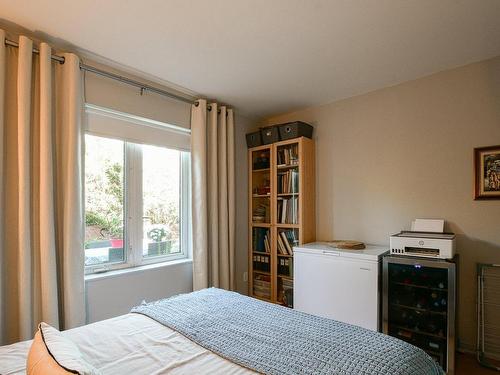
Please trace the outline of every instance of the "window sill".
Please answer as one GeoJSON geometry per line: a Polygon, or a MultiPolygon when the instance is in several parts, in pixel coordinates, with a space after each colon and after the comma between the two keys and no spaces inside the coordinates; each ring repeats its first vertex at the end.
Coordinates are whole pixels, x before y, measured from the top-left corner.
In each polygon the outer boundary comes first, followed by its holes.
{"type": "Polygon", "coordinates": [[[140,266],[108,271],[107,272],[92,274],[85,275],[85,282],[90,282],[100,280],[106,278],[118,277],[126,274],[142,272],[163,268],[173,267],[179,265],[187,263],[192,263],[192,259],[188,258],[173,260],[164,262],[145,265],[140,266]]]}

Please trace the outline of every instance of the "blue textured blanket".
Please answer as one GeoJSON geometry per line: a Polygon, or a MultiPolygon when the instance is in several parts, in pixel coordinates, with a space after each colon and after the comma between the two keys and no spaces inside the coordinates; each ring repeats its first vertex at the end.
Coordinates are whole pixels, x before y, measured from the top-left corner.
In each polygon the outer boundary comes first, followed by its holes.
{"type": "Polygon", "coordinates": [[[420,349],[395,338],[365,329],[336,321],[307,314],[244,296],[237,293],[212,288],[180,295],[135,307],[132,312],[143,314],[182,334],[203,347],[235,363],[261,373],[270,374],[334,374],[379,375],[440,375],[444,373],[433,359],[420,349]]]}

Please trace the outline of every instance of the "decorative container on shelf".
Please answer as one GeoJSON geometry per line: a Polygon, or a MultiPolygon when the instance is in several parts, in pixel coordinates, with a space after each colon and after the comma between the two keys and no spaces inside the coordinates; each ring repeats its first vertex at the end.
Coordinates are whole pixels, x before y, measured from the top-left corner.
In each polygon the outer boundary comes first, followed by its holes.
{"type": "Polygon", "coordinates": [[[270,166],[269,153],[264,151],[260,153],[259,153],[258,157],[256,157],[254,162],[253,163],[253,169],[255,170],[264,169],[268,169],[270,166]]]}
{"type": "Polygon", "coordinates": [[[260,130],[258,131],[246,134],[246,138],[247,146],[248,148],[255,147],[262,145],[262,139],[260,130]]]}
{"type": "Polygon", "coordinates": [[[314,128],[311,125],[301,121],[294,121],[286,123],[264,127],[257,131],[246,134],[247,147],[252,148],[264,145],[272,144],[281,141],[304,137],[312,139],[313,132],[314,128]]]}
{"type": "Polygon", "coordinates": [[[279,141],[279,130],[277,126],[273,125],[273,126],[266,127],[261,129],[261,131],[262,141],[264,145],[271,144],[279,141]]]}
{"type": "Polygon", "coordinates": [[[305,122],[299,121],[294,121],[296,122],[291,122],[279,125],[279,135],[281,140],[293,139],[304,136],[308,138],[312,138],[313,131],[313,127],[305,122]]]}

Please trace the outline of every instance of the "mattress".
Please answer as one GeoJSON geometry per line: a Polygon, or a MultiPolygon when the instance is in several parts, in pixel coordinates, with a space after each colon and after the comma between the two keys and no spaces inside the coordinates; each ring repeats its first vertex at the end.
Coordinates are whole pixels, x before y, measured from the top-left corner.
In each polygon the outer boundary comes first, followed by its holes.
{"type": "Polygon", "coordinates": [[[301,374],[318,375],[344,374],[361,375],[444,375],[443,371],[435,361],[421,349],[396,338],[374,331],[334,320],[316,316],[255,299],[233,292],[215,288],[209,288],[144,304],[133,308],[132,312],[141,313],[186,336],[205,348],[231,361],[261,373],[279,375],[301,374]]]}
{"type": "MultiPolygon", "coordinates": [[[[62,332],[78,346],[86,360],[97,368],[105,375],[142,374],[146,375],[161,374],[217,374],[240,375],[257,374],[252,371],[231,362],[198,345],[179,333],[143,315],[132,313],[62,332]]],[[[25,341],[16,344],[0,347],[0,374],[4,375],[25,374],[25,364],[31,341],[25,341]]]]}

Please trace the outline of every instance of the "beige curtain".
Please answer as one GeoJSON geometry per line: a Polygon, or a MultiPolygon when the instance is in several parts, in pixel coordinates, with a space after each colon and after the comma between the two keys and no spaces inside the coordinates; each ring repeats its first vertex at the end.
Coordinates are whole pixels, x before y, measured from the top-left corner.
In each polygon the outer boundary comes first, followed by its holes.
{"type": "Polygon", "coordinates": [[[233,110],[214,103],[207,105],[206,100],[198,100],[197,104],[192,106],[191,121],[192,200],[193,262],[193,289],[197,290],[211,286],[234,290],[235,192],[234,169],[234,119],[233,110]]]}
{"type": "Polygon", "coordinates": [[[5,46],[5,33],[0,30],[0,153],[3,157],[0,161],[0,235],[1,264],[0,274],[3,286],[1,290],[0,342],[7,343],[31,338],[39,322],[44,321],[62,329],[74,327],[85,323],[83,237],[81,145],[82,88],[78,57],[66,53],[64,65],[51,60],[51,49],[47,44],[41,43],[39,56],[32,53],[33,42],[22,35],[19,39],[19,49],[5,46]]]}

